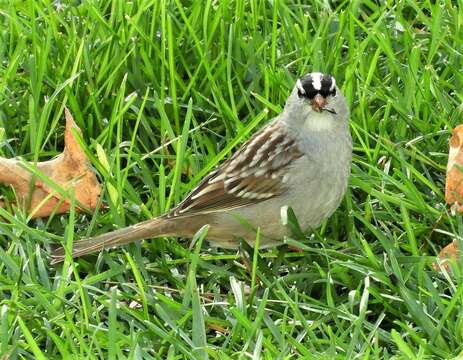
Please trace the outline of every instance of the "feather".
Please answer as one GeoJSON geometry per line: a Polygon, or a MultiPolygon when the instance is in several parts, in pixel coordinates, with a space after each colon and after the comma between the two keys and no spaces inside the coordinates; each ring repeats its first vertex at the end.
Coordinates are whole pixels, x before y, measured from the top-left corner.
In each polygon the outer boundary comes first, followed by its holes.
{"type": "Polygon", "coordinates": [[[280,122],[274,122],[257,133],[240,147],[233,156],[201,181],[181,203],[168,214],[169,217],[190,214],[203,214],[211,212],[229,210],[269,199],[286,191],[285,185],[283,180],[284,176],[292,162],[302,156],[302,152],[297,147],[296,143],[288,137],[284,125],[280,122]]]}

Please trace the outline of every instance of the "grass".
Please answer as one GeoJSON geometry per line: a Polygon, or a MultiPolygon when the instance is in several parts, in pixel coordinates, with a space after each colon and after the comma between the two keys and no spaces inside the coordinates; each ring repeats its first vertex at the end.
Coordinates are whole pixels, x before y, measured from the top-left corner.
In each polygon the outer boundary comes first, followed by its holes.
{"type": "MultiPolygon", "coordinates": [[[[167,0],[107,1],[28,1],[0,2],[0,155],[7,157],[20,156],[33,162],[51,158],[63,150],[63,106],[68,106],[84,133],[85,147],[104,187],[101,208],[93,214],[74,213],[31,222],[20,208],[12,216],[2,208],[0,247],[0,354],[6,359],[78,358],[141,359],[311,359],[411,359],[456,358],[463,353],[463,279],[458,265],[453,276],[439,275],[430,266],[438,249],[463,233],[462,217],[449,215],[443,194],[450,129],[462,120],[462,10],[455,1],[346,1],[333,4],[323,1],[255,0],[193,1],[167,0]],[[302,253],[283,247],[257,253],[248,248],[252,271],[248,273],[237,253],[210,248],[200,233],[194,246],[180,239],[156,239],[51,268],[48,257],[52,245],[144,220],[168,210],[237,145],[281,110],[296,77],[314,69],[334,74],[352,108],[351,128],[355,149],[349,191],[340,209],[314,236],[294,238],[305,245],[302,253]]],[[[3,186],[3,195],[12,196],[3,186]]]]}

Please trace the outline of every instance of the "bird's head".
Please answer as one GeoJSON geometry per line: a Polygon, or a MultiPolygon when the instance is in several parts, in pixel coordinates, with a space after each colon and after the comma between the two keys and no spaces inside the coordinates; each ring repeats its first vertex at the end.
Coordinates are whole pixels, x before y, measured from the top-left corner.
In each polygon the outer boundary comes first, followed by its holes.
{"type": "MultiPolygon", "coordinates": [[[[347,120],[349,113],[346,102],[338,86],[334,77],[328,74],[324,74],[319,72],[313,72],[305,75],[298,79],[288,100],[285,109],[288,114],[290,119],[304,121],[309,117],[314,121],[319,122],[323,122],[330,119],[335,120],[347,120]]],[[[323,127],[328,124],[320,124],[323,127]]]]}

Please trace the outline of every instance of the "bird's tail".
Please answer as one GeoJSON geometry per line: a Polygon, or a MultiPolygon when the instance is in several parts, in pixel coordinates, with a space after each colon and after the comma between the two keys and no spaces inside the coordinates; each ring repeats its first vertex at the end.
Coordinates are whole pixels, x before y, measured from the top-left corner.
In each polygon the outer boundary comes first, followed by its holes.
{"type": "MultiPolygon", "coordinates": [[[[162,217],[149,220],[127,227],[104,234],[74,242],[71,255],[73,258],[81,256],[122,245],[139,240],[154,237],[180,235],[174,230],[176,227],[175,220],[162,217]]],[[[66,254],[64,247],[60,247],[52,252],[51,259],[51,263],[54,264],[64,261],[66,254]]]]}

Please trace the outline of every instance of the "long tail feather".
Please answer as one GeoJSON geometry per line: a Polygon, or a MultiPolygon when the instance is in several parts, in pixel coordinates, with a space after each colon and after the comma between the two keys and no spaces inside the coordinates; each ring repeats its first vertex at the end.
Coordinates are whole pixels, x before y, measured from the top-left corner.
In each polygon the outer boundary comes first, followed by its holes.
{"type": "MultiPolygon", "coordinates": [[[[74,258],[103,250],[130,243],[135,241],[153,237],[167,236],[176,234],[173,231],[175,225],[173,220],[162,218],[155,218],[124,228],[111,232],[74,242],[71,256],[74,258]]],[[[55,264],[64,261],[67,253],[63,246],[53,251],[51,257],[51,264],[55,264]]]]}

